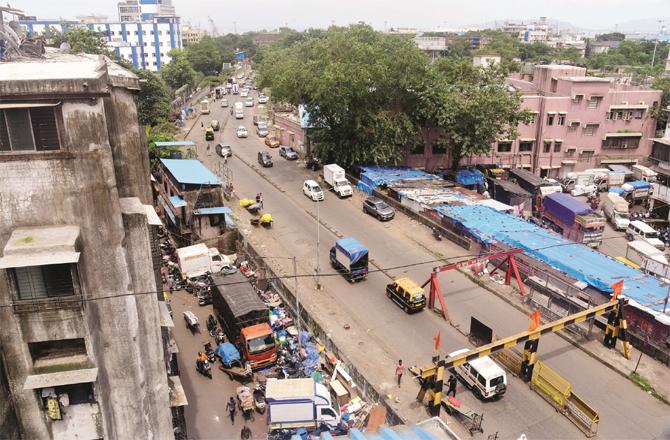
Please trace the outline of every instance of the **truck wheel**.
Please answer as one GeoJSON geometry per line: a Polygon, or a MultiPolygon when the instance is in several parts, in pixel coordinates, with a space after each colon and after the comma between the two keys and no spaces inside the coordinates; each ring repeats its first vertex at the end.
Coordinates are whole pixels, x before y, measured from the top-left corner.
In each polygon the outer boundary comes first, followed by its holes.
{"type": "Polygon", "coordinates": [[[391,294],[387,289],[386,294],[386,296],[389,298],[391,298],[391,294]]]}

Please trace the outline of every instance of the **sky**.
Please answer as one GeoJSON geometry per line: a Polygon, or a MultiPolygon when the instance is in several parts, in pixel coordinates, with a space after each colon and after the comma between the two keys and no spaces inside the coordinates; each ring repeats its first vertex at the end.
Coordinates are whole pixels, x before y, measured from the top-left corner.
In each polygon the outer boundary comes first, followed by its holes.
{"type": "MultiPolygon", "coordinates": [[[[614,29],[615,24],[641,19],[655,19],[659,17],[670,17],[670,0],[429,0],[244,0],[240,1],[204,0],[172,0],[183,21],[210,30],[208,17],[212,17],[220,33],[249,31],[287,26],[300,30],[311,27],[327,27],[332,24],[343,25],[363,21],[378,29],[408,27],[426,30],[437,28],[455,28],[509,19],[535,19],[541,16],[569,23],[580,28],[599,30],[614,29]]],[[[79,15],[102,14],[116,20],[116,0],[15,0],[10,3],[12,7],[24,10],[27,15],[35,15],[39,18],[61,18],[73,19],[79,15]]]]}

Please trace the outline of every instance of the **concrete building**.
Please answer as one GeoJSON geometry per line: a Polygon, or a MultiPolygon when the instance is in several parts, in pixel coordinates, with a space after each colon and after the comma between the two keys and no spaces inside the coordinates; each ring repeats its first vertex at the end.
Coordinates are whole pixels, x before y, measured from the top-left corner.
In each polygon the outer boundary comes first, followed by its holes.
{"type": "MultiPolygon", "coordinates": [[[[661,213],[663,218],[670,220],[670,120],[668,120],[663,137],[653,139],[651,153],[649,157],[651,168],[658,173],[656,182],[652,183],[653,191],[651,197],[650,210],[654,210],[661,213]]],[[[664,110],[670,114],[670,107],[664,110]]]]}
{"type": "Polygon", "coordinates": [[[547,24],[546,17],[540,17],[540,21],[527,24],[521,23],[513,23],[509,22],[504,24],[501,29],[502,31],[516,36],[521,42],[529,44],[536,43],[546,43],[553,34],[551,27],[547,24]]]}
{"type": "Polygon", "coordinates": [[[68,55],[49,49],[43,59],[26,58],[0,64],[0,295],[0,352],[5,368],[0,367],[0,437],[7,435],[7,401],[14,408],[21,439],[136,438],[168,439],[174,437],[170,407],[171,395],[181,395],[174,380],[169,381],[162,325],[170,326],[166,305],[158,301],[161,291],[152,226],[158,219],[151,205],[148,155],[139,123],[133,94],[140,88],[137,76],[102,57],[68,55]]]}
{"type": "Polygon", "coordinates": [[[473,64],[476,66],[485,67],[489,67],[495,65],[499,65],[501,61],[501,57],[494,55],[477,55],[473,57],[473,64]]]}
{"type": "Polygon", "coordinates": [[[182,49],[182,40],[180,18],[175,15],[175,9],[170,0],[140,0],[131,0],[118,3],[119,21],[107,20],[100,17],[86,17],[82,20],[76,21],[59,19],[55,20],[38,20],[33,17],[17,20],[28,34],[42,34],[47,30],[54,32],[65,32],[70,27],[83,26],[103,34],[111,51],[115,52],[118,57],[129,62],[137,69],[143,69],[153,71],[159,71],[161,66],[170,62],[170,58],[167,54],[171,49],[182,49]]]}
{"type": "Polygon", "coordinates": [[[183,238],[183,244],[189,245],[196,242],[217,239],[229,229],[233,229],[235,225],[230,217],[231,209],[223,206],[224,198],[221,180],[199,161],[192,159],[162,159],[156,186],[158,190],[157,200],[160,211],[168,225],[183,238]]]}
{"type": "Polygon", "coordinates": [[[586,54],[590,56],[600,54],[608,53],[610,49],[615,49],[619,47],[621,42],[619,41],[599,41],[589,40],[587,44],[586,50],[586,54]]]}
{"type": "Polygon", "coordinates": [[[446,55],[448,48],[447,41],[447,37],[443,36],[430,36],[418,35],[413,38],[413,40],[419,49],[425,52],[433,59],[446,55]]]}
{"type": "MultiPolygon", "coordinates": [[[[492,145],[490,155],[465,158],[461,164],[495,163],[505,167],[525,167],[542,176],[561,177],[570,172],[614,164],[634,164],[641,158],[649,156],[656,123],[650,110],[659,104],[662,92],[634,86],[615,83],[611,79],[586,76],[586,68],[561,65],[539,65],[534,67],[533,73],[507,79],[510,89],[522,94],[522,107],[534,113],[534,120],[528,125],[522,124],[518,126],[518,139],[501,139],[492,145]]],[[[433,146],[434,140],[440,136],[435,130],[427,130],[424,145],[408,149],[405,164],[430,169],[450,164],[448,154],[438,146],[433,146]]]]}
{"type": "Polygon", "coordinates": [[[193,44],[200,42],[202,38],[206,35],[208,35],[206,31],[193,27],[189,25],[184,25],[181,30],[182,42],[183,49],[193,44]]]}

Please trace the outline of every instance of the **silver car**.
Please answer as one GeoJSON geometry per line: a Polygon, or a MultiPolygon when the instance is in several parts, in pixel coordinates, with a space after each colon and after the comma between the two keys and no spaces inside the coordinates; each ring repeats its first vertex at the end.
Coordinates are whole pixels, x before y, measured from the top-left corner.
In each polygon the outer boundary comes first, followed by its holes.
{"type": "Polygon", "coordinates": [[[384,201],[376,197],[368,197],[363,204],[363,211],[375,217],[380,221],[384,221],[393,219],[395,215],[395,210],[384,201]]]}

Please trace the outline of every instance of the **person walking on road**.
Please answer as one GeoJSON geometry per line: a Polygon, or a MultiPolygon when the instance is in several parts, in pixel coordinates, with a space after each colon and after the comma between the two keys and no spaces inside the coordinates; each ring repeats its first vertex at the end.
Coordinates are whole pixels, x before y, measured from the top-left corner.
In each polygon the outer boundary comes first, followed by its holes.
{"type": "Polygon", "coordinates": [[[243,440],[247,440],[251,438],[252,433],[249,427],[245,425],[242,429],[241,432],[241,439],[243,440]]]}
{"type": "Polygon", "coordinates": [[[206,150],[207,152],[207,156],[211,156],[211,146],[208,142],[206,150]]]}
{"type": "Polygon", "coordinates": [[[454,375],[450,375],[450,376],[448,380],[448,390],[445,396],[449,396],[450,393],[455,399],[456,393],[457,380],[454,375]]]}
{"type": "Polygon", "coordinates": [[[397,377],[397,382],[399,388],[401,384],[401,379],[406,369],[404,365],[403,364],[402,360],[399,360],[397,366],[396,364],[395,373],[397,377]]]}
{"type": "Polygon", "coordinates": [[[262,193],[259,193],[259,200],[260,208],[263,209],[263,197],[262,193]]]}
{"type": "Polygon", "coordinates": [[[235,401],[233,397],[229,397],[231,398],[227,404],[226,409],[229,413],[230,418],[231,420],[231,424],[234,425],[234,421],[235,415],[237,410],[235,401]]]}

